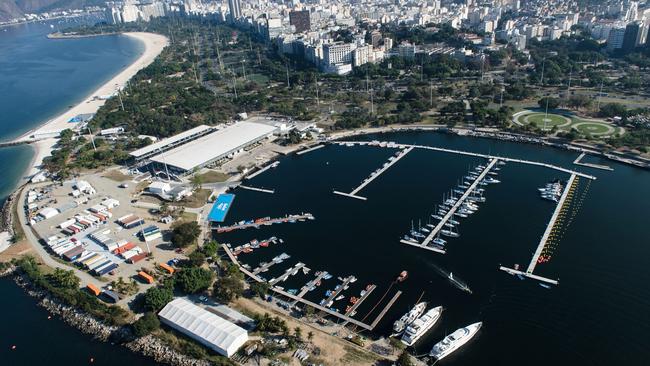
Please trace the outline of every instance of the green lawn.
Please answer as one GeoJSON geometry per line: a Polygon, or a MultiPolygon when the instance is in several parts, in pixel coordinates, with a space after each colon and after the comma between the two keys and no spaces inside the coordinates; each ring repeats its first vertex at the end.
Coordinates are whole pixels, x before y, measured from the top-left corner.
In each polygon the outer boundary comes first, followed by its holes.
{"type": "Polygon", "coordinates": [[[537,127],[542,128],[546,127],[549,128],[560,125],[564,124],[568,121],[564,117],[554,114],[550,114],[546,115],[542,113],[532,113],[534,114],[529,114],[523,117],[525,121],[526,119],[530,123],[534,123],[537,127]]]}

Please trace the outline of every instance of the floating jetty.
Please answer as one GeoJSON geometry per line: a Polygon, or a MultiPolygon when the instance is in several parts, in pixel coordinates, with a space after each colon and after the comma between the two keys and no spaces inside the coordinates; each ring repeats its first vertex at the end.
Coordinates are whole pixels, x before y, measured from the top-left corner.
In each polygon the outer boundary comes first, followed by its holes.
{"type": "Polygon", "coordinates": [[[334,194],[345,196],[362,200],[367,200],[367,197],[358,196],[357,193],[359,192],[374,180],[377,178],[411,151],[413,150],[413,147],[406,147],[401,149],[395,156],[391,156],[385,164],[379,169],[375,171],[367,178],[357,187],[349,193],[342,192],[338,191],[333,191],[334,194]]]}
{"type": "Polygon", "coordinates": [[[551,164],[527,160],[521,159],[510,158],[499,156],[471,152],[423,145],[402,144],[398,144],[391,142],[380,142],[378,145],[376,142],[362,141],[338,141],[333,143],[343,146],[366,145],[366,146],[395,147],[406,148],[411,147],[421,149],[458,154],[468,156],[480,157],[488,159],[498,159],[507,162],[511,162],[532,165],[540,166],[579,176],[588,179],[594,180],[597,178],[591,175],[575,171],[551,164]]]}
{"type": "Polygon", "coordinates": [[[297,152],[296,155],[302,155],[319,149],[324,147],[325,145],[320,144],[310,148],[303,150],[297,152]]]}
{"type": "Polygon", "coordinates": [[[320,304],[327,307],[331,307],[331,305],[334,301],[336,297],[340,295],[340,293],[344,291],[348,288],[349,284],[357,280],[355,276],[349,276],[344,278],[341,284],[337,285],[334,290],[330,290],[330,295],[325,298],[320,304]]]}
{"type": "Polygon", "coordinates": [[[518,275],[531,278],[554,285],[558,285],[560,281],[547,278],[533,274],[535,268],[538,263],[542,251],[546,244],[558,218],[565,204],[570,192],[573,190],[576,182],[577,176],[576,174],[572,174],[567,183],[544,233],[541,238],[539,243],[527,268],[526,271],[522,271],[502,266],[499,269],[513,275],[518,275]]]}
{"type": "MultiPolygon", "coordinates": [[[[342,320],[347,324],[349,323],[367,330],[373,330],[379,322],[401,294],[399,290],[393,298],[382,311],[379,316],[375,319],[371,325],[355,319],[348,315],[340,313],[305,299],[300,296],[291,294],[284,290],[275,286],[271,286],[270,291],[295,301],[311,307],[324,313],[342,320]]],[[[226,245],[222,244],[222,248],[231,261],[238,267],[240,271],[256,282],[266,282],[266,281],[241,265],[233,254],[230,248],[226,245]]],[[[358,305],[374,290],[374,286],[365,293],[367,294],[357,301],[358,305]]]]}
{"type": "Polygon", "coordinates": [[[298,262],[297,264],[292,267],[287,269],[284,274],[279,277],[269,280],[268,283],[272,286],[273,286],[278,283],[286,281],[290,276],[295,275],[299,272],[299,270],[306,266],[303,262],[298,262]]]}
{"type": "Polygon", "coordinates": [[[346,316],[350,316],[355,313],[356,309],[362,304],[365,299],[367,299],[370,294],[376,289],[376,285],[372,284],[367,286],[364,293],[360,297],[345,313],[346,316]]]}
{"type": "Polygon", "coordinates": [[[266,262],[260,263],[260,265],[256,268],[252,270],[253,274],[258,275],[259,273],[266,272],[270,269],[273,265],[282,263],[285,260],[290,258],[290,255],[286,254],[287,253],[283,253],[273,258],[270,262],[266,262]]]}
{"type": "Polygon", "coordinates": [[[265,193],[274,194],[275,191],[273,190],[261,188],[254,187],[243,185],[239,185],[239,189],[240,188],[253,191],[261,192],[265,193]]]}
{"type": "Polygon", "coordinates": [[[259,175],[272,168],[278,167],[277,166],[281,163],[278,161],[276,161],[266,166],[247,176],[246,179],[251,179],[259,175]]]}
{"type": "Polygon", "coordinates": [[[499,160],[500,159],[492,158],[485,168],[481,172],[463,194],[449,210],[444,216],[421,243],[403,239],[400,242],[410,245],[423,248],[443,254],[446,254],[444,249],[429,245],[434,238],[438,236],[440,232],[448,221],[452,218],[459,208],[465,203],[467,199],[474,191],[499,160]]]}
{"type": "Polygon", "coordinates": [[[610,166],[597,164],[589,163],[585,163],[581,161],[586,155],[586,152],[582,152],[576,159],[573,163],[573,164],[587,167],[599,169],[604,170],[612,171],[614,170],[610,166]]]}
{"type": "Polygon", "coordinates": [[[219,233],[230,232],[230,231],[251,228],[251,227],[258,228],[263,225],[269,225],[281,223],[293,222],[309,220],[314,220],[315,218],[312,214],[308,213],[305,213],[297,215],[287,215],[283,217],[279,218],[272,218],[268,217],[262,218],[256,220],[242,221],[234,225],[228,226],[217,226],[212,228],[212,230],[216,230],[218,234],[219,233]]]}

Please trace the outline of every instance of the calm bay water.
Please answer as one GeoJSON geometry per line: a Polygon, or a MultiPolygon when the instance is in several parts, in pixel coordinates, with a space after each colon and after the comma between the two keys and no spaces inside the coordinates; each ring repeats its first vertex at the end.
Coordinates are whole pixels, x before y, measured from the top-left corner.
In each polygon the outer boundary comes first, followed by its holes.
{"type": "MultiPolygon", "coordinates": [[[[462,350],[439,363],[453,365],[568,365],[645,364],[650,357],[646,336],[650,329],[649,256],[650,174],[646,171],[613,163],[614,172],[588,170],[599,178],[590,184],[581,178],[574,206],[578,211],[555,250],[551,262],[539,265],[534,273],[560,279],[560,287],[548,290],[529,280],[521,281],[498,270],[499,265],[528,264],[554,208],[554,204],[540,199],[536,188],[555,178],[567,179],[568,175],[545,168],[509,163],[498,175],[502,183],[486,187],[486,201],[477,213],[461,221],[460,238],[448,240],[446,256],[400,244],[399,239],[421,218],[423,226],[434,207],[470,167],[485,160],[437,152],[414,150],[359,193],[369,201],[361,201],[332,194],[332,190],[350,191],[374,170],[380,167],[395,150],[366,147],[329,146],[308,154],[282,158],[279,167],[252,179],[250,185],[275,189],[275,195],[239,190],[227,222],[310,211],[317,219],[312,222],[279,225],[218,235],[217,240],[238,245],[254,238],[261,239],[275,235],[286,240],[284,244],[241,255],[240,259],[254,267],[284,251],[293,257],[263,275],[268,278],[277,277],[299,260],[314,270],[327,270],[335,276],[356,275],[360,280],[346,293],[354,296],[370,282],[379,286],[359,309],[357,318],[371,322],[398,288],[404,293],[379,325],[377,333],[389,334],[392,323],[421,297],[432,306],[443,305],[445,310],[439,323],[416,347],[415,354],[426,354],[433,344],[457,328],[478,321],[484,322],[480,335],[462,350]],[[438,274],[437,267],[452,272],[471,287],[473,294],[462,293],[438,274]],[[381,305],[368,315],[401,270],[409,270],[409,280],[393,287],[381,305]]],[[[577,154],[537,146],[428,133],[396,133],[366,138],[453,148],[550,162],[575,169],[571,164],[577,154]]],[[[316,302],[338,283],[333,278],[306,296],[316,302]]],[[[301,273],[281,285],[288,289],[299,288],[312,277],[301,273]]],[[[343,310],[347,300],[334,305],[343,310]]]]}
{"type": "MultiPolygon", "coordinates": [[[[139,57],[143,50],[142,43],[125,36],[116,36],[70,40],[49,40],[44,36],[53,30],[49,24],[61,29],[71,25],[76,21],[69,20],[44,24],[36,23],[4,28],[0,29],[0,141],[5,141],[23,134],[81,101],[89,94],[139,57]]],[[[94,358],[94,365],[134,364],[141,365],[155,365],[152,360],[136,355],[125,349],[93,340],[55,318],[48,320],[46,311],[38,307],[34,301],[8,279],[0,279],[0,364],[17,366],[42,364],[57,365],[73,365],[90,364],[90,359],[94,358]]],[[[21,179],[33,156],[33,150],[27,145],[0,149],[0,170],[3,174],[0,184],[0,203],[15,187],[21,179]]]]}

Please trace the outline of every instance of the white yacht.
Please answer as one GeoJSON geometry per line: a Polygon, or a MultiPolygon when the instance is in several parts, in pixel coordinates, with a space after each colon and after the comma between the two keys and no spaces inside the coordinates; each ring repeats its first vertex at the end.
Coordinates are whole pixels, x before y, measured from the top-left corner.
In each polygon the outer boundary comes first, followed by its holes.
{"type": "Polygon", "coordinates": [[[424,315],[417,319],[407,327],[405,332],[401,339],[402,343],[406,344],[407,346],[411,346],[414,344],[436,324],[440,317],[443,309],[442,306],[438,306],[431,309],[427,311],[424,315]]]}
{"type": "Polygon", "coordinates": [[[420,302],[413,307],[410,311],[402,316],[399,320],[395,321],[393,327],[393,331],[398,334],[402,333],[406,328],[408,326],[412,323],[419,317],[423,314],[426,309],[426,302],[420,302]]]}
{"type": "Polygon", "coordinates": [[[482,322],[478,322],[456,330],[441,341],[434,345],[429,354],[429,355],[437,360],[440,360],[447,356],[465,344],[471,339],[472,339],[481,327],[482,322]]]}

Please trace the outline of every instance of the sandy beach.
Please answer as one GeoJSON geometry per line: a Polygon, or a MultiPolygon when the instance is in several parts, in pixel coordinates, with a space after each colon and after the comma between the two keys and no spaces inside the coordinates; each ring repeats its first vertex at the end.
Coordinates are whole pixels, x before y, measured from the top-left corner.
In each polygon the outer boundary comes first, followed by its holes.
{"type": "Polygon", "coordinates": [[[142,41],[145,46],[145,50],[139,58],[106,83],[93,92],[77,105],[16,139],[16,141],[31,141],[35,152],[30,168],[24,177],[30,177],[38,171],[43,159],[51,154],[52,149],[56,142],[56,138],[45,138],[49,135],[53,135],[61,131],[74,127],[69,120],[81,114],[95,113],[106,101],[99,96],[106,96],[114,94],[117,90],[123,88],[130,79],[140,70],[151,64],[168,44],[168,39],[164,36],[152,33],[136,32],[122,34],[142,41]]]}

